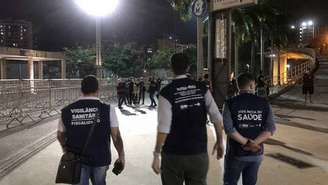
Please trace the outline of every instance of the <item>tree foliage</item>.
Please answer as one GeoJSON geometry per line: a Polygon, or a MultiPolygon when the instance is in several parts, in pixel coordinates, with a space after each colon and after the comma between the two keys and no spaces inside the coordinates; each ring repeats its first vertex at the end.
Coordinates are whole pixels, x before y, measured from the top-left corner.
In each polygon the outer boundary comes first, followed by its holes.
{"type": "Polygon", "coordinates": [[[153,69],[170,69],[170,60],[172,56],[175,52],[175,50],[171,48],[164,48],[166,49],[161,49],[157,50],[153,56],[152,56],[150,64],[150,68],[153,69]]]}
{"type": "MultiPolygon", "coordinates": [[[[139,52],[132,44],[126,44],[124,45],[117,45],[113,46],[105,45],[102,54],[103,67],[107,70],[120,77],[124,77],[137,76],[141,75],[143,71],[143,52],[139,52]]],[[[96,74],[96,67],[95,63],[96,59],[96,53],[94,47],[83,47],[79,46],[74,48],[65,48],[65,54],[67,63],[68,75],[69,78],[82,78],[87,75],[96,74]]]]}
{"type": "Polygon", "coordinates": [[[64,48],[65,55],[67,64],[67,72],[68,78],[82,78],[87,75],[94,74],[96,74],[96,68],[95,64],[96,58],[96,53],[94,48],[90,48],[88,47],[84,48],[80,46],[72,48],[64,48]]]}
{"type": "Polygon", "coordinates": [[[178,11],[182,20],[187,21],[191,19],[192,15],[190,8],[191,4],[194,1],[192,0],[168,0],[168,1],[175,10],[178,11]]]}
{"type": "Polygon", "coordinates": [[[184,52],[188,57],[190,63],[190,67],[189,72],[192,76],[196,76],[197,74],[197,48],[193,47],[189,48],[185,50],[184,51],[184,52]]]}
{"type": "Polygon", "coordinates": [[[120,77],[124,77],[137,76],[141,75],[143,72],[143,67],[144,69],[142,55],[134,48],[127,45],[117,45],[107,48],[104,55],[104,66],[107,70],[112,72],[116,75],[120,77]]]}

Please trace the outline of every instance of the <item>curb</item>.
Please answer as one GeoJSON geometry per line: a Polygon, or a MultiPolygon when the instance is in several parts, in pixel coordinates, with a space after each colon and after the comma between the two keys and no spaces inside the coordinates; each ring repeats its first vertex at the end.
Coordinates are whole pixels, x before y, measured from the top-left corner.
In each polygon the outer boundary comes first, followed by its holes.
{"type": "Polygon", "coordinates": [[[317,111],[324,112],[328,111],[328,107],[314,106],[309,105],[297,104],[290,102],[274,101],[272,101],[271,104],[276,105],[287,108],[295,109],[308,110],[312,110],[317,111]]]}
{"type": "Polygon", "coordinates": [[[0,180],[22,164],[39,152],[51,144],[56,141],[56,132],[52,132],[43,138],[29,145],[21,150],[15,154],[14,154],[6,159],[0,161],[0,180]]]}

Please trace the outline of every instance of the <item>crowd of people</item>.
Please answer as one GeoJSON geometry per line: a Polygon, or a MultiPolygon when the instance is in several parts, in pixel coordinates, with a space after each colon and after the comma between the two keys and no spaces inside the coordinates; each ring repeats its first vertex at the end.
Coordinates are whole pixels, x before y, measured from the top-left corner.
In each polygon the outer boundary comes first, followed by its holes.
{"type": "MultiPolygon", "coordinates": [[[[225,185],[237,185],[241,176],[244,185],[256,185],[258,173],[263,160],[264,148],[263,143],[273,135],[276,129],[272,109],[268,101],[263,97],[256,95],[256,79],[252,74],[246,73],[240,74],[233,83],[237,88],[238,92],[226,99],[221,113],[212,95],[212,85],[206,76],[201,80],[197,81],[190,78],[187,74],[189,63],[188,57],[181,52],[172,56],[171,65],[175,77],[169,84],[162,88],[160,79],[156,81],[151,77],[147,83],[142,79],[130,79],[126,81],[120,81],[117,87],[119,99],[119,107],[122,108],[122,104],[133,105],[144,104],[145,95],[147,91],[151,100],[150,106],[155,107],[158,103],[157,135],[153,152],[153,161],[151,166],[155,174],[160,174],[163,185],[206,185],[209,166],[207,127],[208,114],[215,131],[215,144],[212,149],[218,160],[224,157],[224,176],[222,180],[225,185]],[[223,131],[227,134],[226,149],[224,146],[223,131]],[[156,95],[159,99],[157,104],[155,100],[156,95]]],[[[103,103],[97,98],[99,90],[97,78],[93,76],[88,76],[82,80],[81,88],[83,96],[77,101],[62,109],[61,118],[58,125],[58,139],[64,152],[58,174],[65,173],[64,177],[69,176],[69,171],[73,162],[67,159],[69,155],[79,159],[78,172],[77,180],[72,182],[71,178],[66,179],[66,183],[81,185],[88,185],[91,178],[93,185],[105,185],[107,171],[111,162],[111,149],[110,145],[112,140],[119,157],[114,164],[113,172],[117,175],[124,170],[125,162],[125,152],[123,144],[123,139],[120,133],[118,120],[113,106],[103,103]]],[[[76,175],[75,167],[72,173],[76,175]]]]}
{"type": "Polygon", "coordinates": [[[117,87],[118,106],[121,110],[124,103],[127,106],[133,106],[131,105],[137,106],[146,104],[145,103],[145,97],[147,92],[148,94],[151,102],[149,106],[152,107],[156,107],[157,105],[155,98],[157,95],[157,99],[161,88],[162,82],[162,81],[159,77],[156,81],[155,78],[151,78],[147,81],[144,80],[144,78],[131,78],[127,80],[125,80],[119,79],[117,87]]]}

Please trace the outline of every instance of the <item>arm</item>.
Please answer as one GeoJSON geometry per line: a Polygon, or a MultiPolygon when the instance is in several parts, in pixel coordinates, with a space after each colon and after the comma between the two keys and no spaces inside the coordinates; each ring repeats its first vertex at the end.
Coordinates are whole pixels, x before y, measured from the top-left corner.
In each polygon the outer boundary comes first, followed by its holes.
{"type": "Polygon", "coordinates": [[[58,122],[57,135],[57,139],[59,142],[64,153],[66,152],[65,146],[66,142],[65,129],[65,127],[63,123],[62,118],[60,118],[58,122]]]}
{"type": "Polygon", "coordinates": [[[227,135],[232,139],[236,141],[242,145],[246,145],[248,141],[248,139],[244,137],[237,131],[234,132],[227,135]]]}
{"type": "Polygon", "coordinates": [[[257,144],[260,144],[265,142],[267,140],[272,136],[273,136],[276,130],[276,127],[274,118],[272,108],[273,107],[269,106],[268,116],[266,122],[265,126],[264,127],[264,131],[253,141],[257,144]]]}
{"type": "Polygon", "coordinates": [[[160,173],[160,155],[162,148],[165,143],[167,137],[170,132],[171,127],[172,115],[172,110],[171,108],[172,106],[170,102],[162,96],[159,96],[158,111],[158,130],[156,142],[155,147],[153,154],[153,159],[152,168],[155,173],[158,174],[160,173]]]}
{"type": "Polygon", "coordinates": [[[65,133],[63,132],[57,131],[57,139],[59,142],[64,153],[66,152],[65,145],[65,133]]]}
{"type": "Polygon", "coordinates": [[[234,127],[232,118],[228,103],[227,105],[226,103],[223,108],[223,119],[224,127],[225,131],[228,136],[229,137],[234,140],[241,144],[241,145],[245,145],[247,143],[248,139],[242,136],[234,127]]]}
{"type": "Polygon", "coordinates": [[[265,131],[261,133],[254,141],[255,144],[259,144],[263,143],[267,140],[272,136],[271,132],[267,131],[265,131]]]}
{"type": "Polygon", "coordinates": [[[121,162],[124,169],[125,161],[125,155],[123,142],[119,128],[119,125],[117,117],[115,110],[115,107],[110,106],[110,113],[111,131],[111,135],[113,142],[115,148],[118,153],[119,158],[118,158],[116,162],[121,162]]]}
{"type": "Polygon", "coordinates": [[[118,153],[119,159],[125,160],[124,159],[125,155],[124,150],[123,141],[121,136],[120,131],[118,127],[112,127],[111,130],[111,135],[113,142],[114,145],[116,150],[118,153]]]}
{"type": "Polygon", "coordinates": [[[158,157],[161,152],[162,148],[162,147],[164,144],[166,140],[168,134],[158,132],[157,135],[156,143],[154,151],[154,155],[158,155],[158,157]]]}
{"type": "Polygon", "coordinates": [[[214,126],[216,135],[216,143],[213,148],[213,155],[217,150],[217,159],[218,159],[222,158],[224,153],[223,138],[223,131],[222,133],[223,127],[222,129],[223,121],[222,116],[214,100],[212,95],[209,90],[208,90],[206,94],[205,95],[205,103],[207,111],[210,117],[210,119],[214,126]]]}

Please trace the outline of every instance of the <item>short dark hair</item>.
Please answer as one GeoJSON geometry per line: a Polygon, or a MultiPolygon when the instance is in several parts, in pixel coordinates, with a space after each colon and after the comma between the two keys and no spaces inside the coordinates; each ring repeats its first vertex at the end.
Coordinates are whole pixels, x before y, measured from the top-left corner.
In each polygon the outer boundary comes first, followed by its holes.
{"type": "Polygon", "coordinates": [[[239,88],[245,88],[250,82],[255,81],[255,77],[250,73],[243,73],[241,74],[240,74],[237,80],[239,88]]]}
{"type": "Polygon", "coordinates": [[[97,92],[99,88],[99,84],[97,78],[93,75],[89,75],[85,77],[84,77],[81,83],[81,90],[83,94],[89,94],[97,92]]]}
{"type": "Polygon", "coordinates": [[[207,75],[206,73],[204,76],[204,79],[208,79],[209,77],[208,73],[207,75]]]}
{"type": "Polygon", "coordinates": [[[176,53],[178,54],[174,54],[171,58],[171,65],[172,69],[176,76],[177,75],[182,75],[186,73],[189,65],[189,61],[188,56],[182,53],[176,53]]]}

